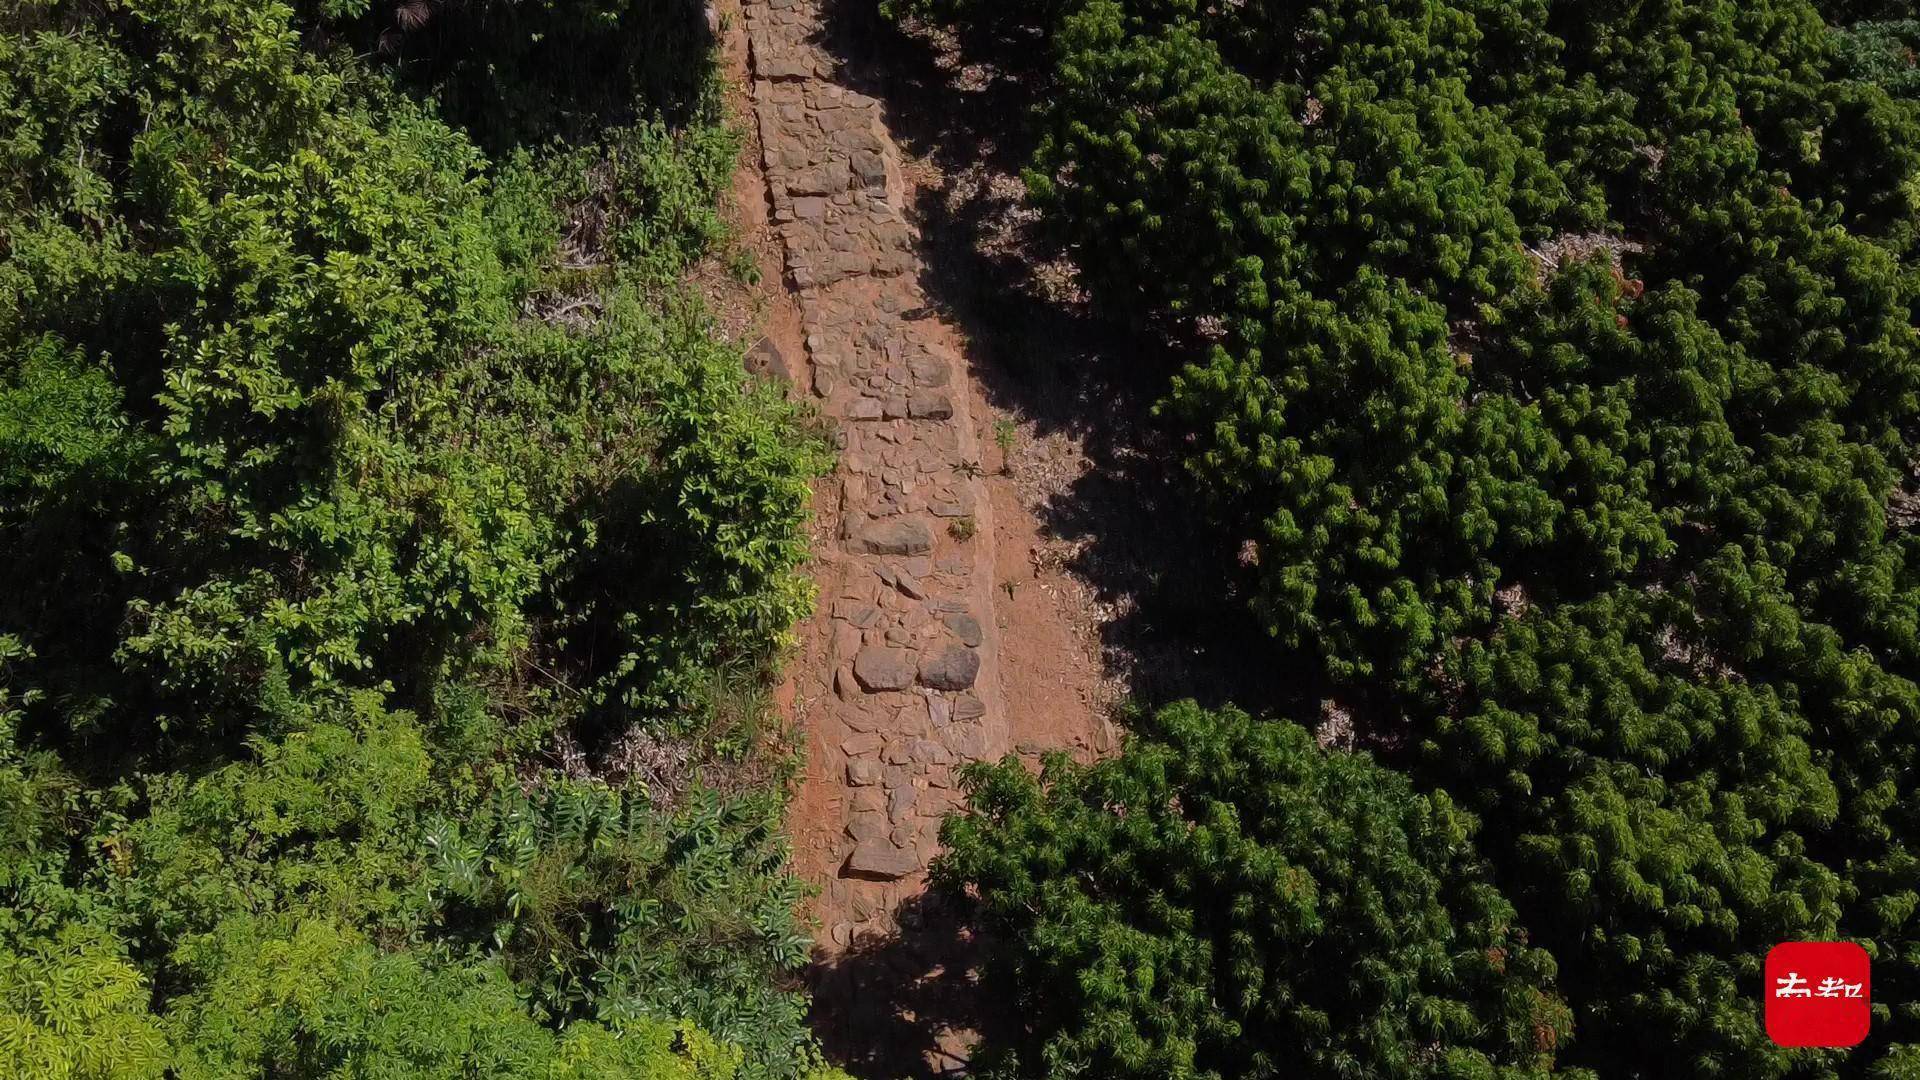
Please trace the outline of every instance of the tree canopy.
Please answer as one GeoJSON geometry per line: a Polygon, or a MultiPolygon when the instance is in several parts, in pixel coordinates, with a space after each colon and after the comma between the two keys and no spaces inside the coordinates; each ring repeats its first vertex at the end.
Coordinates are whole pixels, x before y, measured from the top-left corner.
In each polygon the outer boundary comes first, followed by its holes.
{"type": "Polygon", "coordinates": [[[1920,1041],[1916,754],[1920,749],[1920,564],[1916,538],[1920,140],[1905,4],[1437,1],[1210,5],[1178,0],[1079,0],[1035,8],[927,0],[897,13],[970,25],[986,41],[1045,42],[1027,188],[1096,302],[1170,334],[1162,417],[1185,446],[1199,511],[1245,545],[1220,555],[1283,654],[1312,662],[1386,763],[1482,822],[1472,845],[1533,943],[1554,957],[1573,1022],[1558,1061],[1609,1076],[1897,1076],[1912,1068],[1920,1041]],[[1764,950],[1783,939],[1858,940],[1875,960],[1875,1034],[1851,1055],[1784,1052],[1764,1038],[1756,992],[1764,950]]]}
{"type": "Polygon", "coordinates": [[[594,110],[533,84],[478,102],[479,71],[536,75],[545,61],[488,53],[637,21],[632,4],[468,4],[432,35],[361,49],[411,16],[391,4],[29,0],[0,8],[0,566],[0,1073],[54,1077],[806,1077],[820,1065],[788,974],[805,956],[773,787],[700,782],[700,764],[779,772],[742,709],[810,596],[799,574],[810,488],[827,450],[793,405],[758,387],[679,278],[726,238],[715,208],[739,143],[722,121],[705,28],[697,18],[579,59],[594,110]],[[625,738],[690,763],[656,782],[554,767],[560,747],[599,748],[625,738]]]}
{"type": "Polygon", "coordinates": [[[1549,955],[1532,946],[1471,850],[1472,821],[1442,796],[1417,795],[1406,779],[1361,756],[1322,751],[1301,726],[1258,722],[1234,709],[1212,714],[1184,702],[1164,709],[1138,728],[1123,757],[1086,767],[1057,756],[1038,779],[1016,762],[978,768],[968,779],[972,815],[949,819],[937,873],[950,885],[976,888],[991,927],[1009,938],[996,956],[1034,1030],[1031,1041],[1010,1049],[1003,1074],[1178,1078],[1284,1075],[1522,1079],[1548,1075],[1569,1023],[1549,955]]]}

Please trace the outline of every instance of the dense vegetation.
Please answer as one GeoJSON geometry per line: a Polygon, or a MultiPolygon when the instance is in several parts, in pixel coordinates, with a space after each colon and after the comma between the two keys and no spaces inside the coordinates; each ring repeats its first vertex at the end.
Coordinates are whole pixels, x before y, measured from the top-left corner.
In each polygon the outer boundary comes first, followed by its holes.
{"type": "Polygon", "coordinates": [[[1322,753],[1303,727],[1260,723],[1235,710],[1210,715],[1189,703],[1167,708],[1138,729],[1125,755],[1087,769],[1062,757],[1049,764],[1043,783],[1012,761],[973,776],[973,816],[952,819],[939,871],[951,886],[977,885],[989,916],[1016,929],[1008,951],[995,956],[1033,1026],[1033,1043],[1009,1049],[1004,1076],[1083,1072],[1114,1078],[1293,1075],[1391,1077],[1425,1075],[1514,1079],[1545,1075],[1567,1026],[1566,1009],[1554,994],[1552,962],[1514,926],[1514,914],[1469,853],[1470,821],[1441,796],[1417,796],[1405,779],[1359,756],[1322,753]]]}
{"type": "Polygon", "coordinates": [[[984,774],[945,868],[1021,941],[1016,986],[1074,991],[1035,1009],[1021,1074],[1484,1076],[1530,1066],[1503,1002],[1525,987],[1564,997],[1572,1023],[1536,1044],[1559,1068],[1613,1077],[1896,1077],[1920,1072],[1920,646],[1920,333],[1920,118],[1909,6],[1784,0],[1327,0],[1317,3],[1073,0],[1037,5],[927,0],[894,13],[955,23],[1016,62],[1040,52],[1029,191],[1096,302],[1200,348],[1169,373],[1160,414],[1183,436],[1202,511],[1241,546],[1221,552],[1281,651],[1316,666],[1381,763],[1409,777],[1421,804],[1367,764],[1326,761],[1294,735],[1251,736],[1237,716],[1183,713],[1124,762],[1026,787],[1006,772],[984,774]],[[1874,1035],[1855,1053],[1784,1052],[1759,1026],[1760,960],[1775,941],[1858,940],[1874,955],[1874,1035]],[[1351,855],[1330,826],[1303,840],[1271,821],[1274,804],[1310,816],[1360,796],[1319,797],[1333,775],[1379,787],[1405,833],[1434,806],[1458,816],[1454,845],[1432,850],[1382,831],[1351,855]],[[1234,916],[1274,881],[1314,882],[1339,904],[1354,894],[1410,920],[1374,939],[1329,916],[1273,952],[1234,916]],[[1483,943],[1498,903],[1541,957],[1490,988],[1483,972],[1389,961],[1403,936],[1433,952],[1483,943]],[[1295,1037],[1269,1050],[1263,1027],[1305,1005],[1377,1040],[1361,1052],[1295,1037]],[[1333,947],[1325,972],[1334,1008],[1296,987],[1298,957],[1333,947]],[[1367,964],[1406,974],[1389,991],[1363,992],[1367,964]],[[1448,900],[1463,881],[1483,882],[1501,899],[1448,900]],[[1327,880],[1327,859],[1351,859],[1363,878],[1327,880]],[[1221,740],[1257,763],[1213,766],[1221,740]],[[1416,924],[1435,897],[1453,925],[1416,924]]]}
{"type": "Polygon", "coordinates": [[[734,163],[698,11],[614,2],[418,4],[230,0],[20,0],[0,10],[0,617],[0,1074],[54,1077],[796,1077],[817,1068],[789,973],[806,955],[779,834],[778,752],[758,729],[756,686],[808,595],[797,577],[810,477],[824,465],[824,445],[777,394],[745,386],[742,367],[677,279],[723,237],[714,205],[734,163]]]}

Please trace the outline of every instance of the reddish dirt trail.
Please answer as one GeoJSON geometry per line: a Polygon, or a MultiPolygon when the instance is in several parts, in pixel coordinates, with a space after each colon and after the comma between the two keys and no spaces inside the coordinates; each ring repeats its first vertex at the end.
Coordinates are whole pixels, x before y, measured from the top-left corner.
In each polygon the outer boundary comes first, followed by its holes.
{"type": "Polygon", "coordinates": [[[780,368],[829,420],[841,447],[840,467],[817,487],[813,577],[821,592],[779,697],[786,716],[805,741],[808,769],[789,816],[797,869],[820,890],[812,906],[820,941],[814,972],[816,1027],[832,1054],[860,1076],[932,1076],[962,1072],[973,1034],[996,1019],[970,977],[978,946],[960,916],[926,897],[926,872],[943,815],[960,802],[957,773],[968,762],[1062,747],[1084,757],[1112,744],[1100,703],[1098,648],[1062,604],[1061,572],[1038,559],[1044,529],[1001,468],[986,395],[962,334],[929,305],[920,236],[907,214],[916,194],[877,101],[851,88],[822,47],[822,14],[816,0],[730,0],[718,7],[733,104],[750,131],[750,157],[736,183],[737,215],[766,275],[763,361],[780,368]]]}

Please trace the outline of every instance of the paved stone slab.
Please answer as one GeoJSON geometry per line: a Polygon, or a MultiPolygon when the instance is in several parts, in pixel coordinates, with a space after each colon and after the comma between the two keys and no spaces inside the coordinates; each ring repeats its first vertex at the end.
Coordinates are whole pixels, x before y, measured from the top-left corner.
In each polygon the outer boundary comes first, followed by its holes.
{"type": "Polygon", "coordinates": [[[877,732],[857,733],[842,741],[841,750],[850,758],[871,754],[879,750],[887,741],[885,736],[877,732]]]}
{"type": "Polygon", "coordinates": [[[973,685],[981,665],[978,651],[957,642],[950,642],[938,649],[931,650],[922,657],[919,670],[919,679],[924,685],[938,689],[954,691],[965,690],[973,685]]]}
{"type": "Polygon", "coordinates": [[[846,872],[852,875],[885,880],[897,879],[916,872],[921,868],[919,856],[914,850],[897,847],[887,840],[877,839],[858,842],[845,863],[846,872]]]}
{"type": "Polygon", "coordinates": [[[977,648],[983,643],[983,633],[980,624],[971,614],[955,613],[945,616],[944,623],[964,645],[977,648]]]}
{"type": "Polygon", "coordinates": [[[854,662],[854,672],[862,687],[870,692],[903,690],[912,685],[914,678],[913,654],[904,649],[870,645],[861,649],[856,655],[854,662]]]}
{"type": "Polygon", "coordinates": [[[909,413],[912,417],[920,419],[950,419],[953,415],[953,406],[950,397],[944,393],[923,392],[912,395],[909,401],[909,413]]]}
{"type": "Polygon", "coordinates": [[[878,840],[886,837],[890,830],[891,824],[886,814],[874,811],[865,811],[849,814],[845,830],[847,835],[860,842],[878,840]]]}
{"type": "Polygon", "coordinates": [[[874,522],[862,528],[856,536],[856,542],[860,550],[867,554],[880,555],[922,555],[932,551],[932,536],[925,523],[909,518],[894,518],[874,522]]]}

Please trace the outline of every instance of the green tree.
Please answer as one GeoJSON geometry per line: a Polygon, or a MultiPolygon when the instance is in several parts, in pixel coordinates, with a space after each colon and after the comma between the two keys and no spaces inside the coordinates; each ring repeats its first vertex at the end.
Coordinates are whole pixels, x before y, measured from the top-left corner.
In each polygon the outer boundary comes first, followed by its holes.
{"type": "Polygon", "coordinates": [[[1897,1076],[1920,1037],[1917,1011],[1914,773],[1920,578],[1912,529],[1920,501],[1916,225],[1920,110],[1907,88],[1901,3],[1656,2],[1192,4],[1181,0],[1078,0],[1017,17],[983,4],[918,4],[917,14],[969,23],[968,46],[1010,44],[1037,21],[1052,53],[1036,108],[1028,190],[1096,300],[1174,333],[1162,416],[1185,455],[1199,511],[1248,544],[1230,574],[1283,650],[1323,666],[1387,762],[1480,816],[1489,877],[1561,967],[1576,1034],[1558,1059],[1612,1076],[1897,1076]],[[1764,1039],[1750,985],[1765,945],[1789,937],[1860,939],[1888,988],[1872,1044],[1848,1056],[1785,1053],[1764,1039]]]}
{"type": "Polygon", "coordinates": [[[1015,761],[975,767],[968,778],[969,810],[947,822],[935,879],[945,888],[975,893],[989,924],[1006,939],[993,958],[1025,1017],[1025,1035],[1000,1051],[1009,1076],[1226,1077],[1269,1075],[1514,1078],[1555,1075],[1554,1053],[1571,1028],[1549,955],[1535,947],[1471,850],[1472,820],[1443,796],[1417,795],[1406,780],[1360,756],[1321,750],[1303,728],[1185,704],[1169,707],[1148,720],[1118,758],[1085,768],[1056,755],[1037,780],[1015,761]]]}
{"type": "Polygon", "coordinates": [[[811,480],[827,453],[796,407],[750,381],[680,277],[726,237],[715,206],[740,143],[720,122],[709,38],[694,9],[649,30],[640,5],[577,3],[441,5],[442,31],[356,54],[351,42],[378,21],[418,21],[428,4],[28,0],[0,6],[0,553],[12,583],[0,593],[0,1065],[19,1075],[228,1077],[601,1076],[723,1080],[824,1076],[788,979],[806,953],[771,789],[721,799],[674,775],[678,811],[550,769],[556,739],[589,746],[615,730],[669,742],[692,763],[764,753],[753,691],[811,598],[800,577],[811,480]],[[618,809],[619,834],[583,833],[567,812],[594,797],[618,809]],[[503,859],[452,885],[451,840],[503,859]],[[481,109],[472,92],[500,75],[518,87],[505,109],[481,109]],[[541,95],[537,74],[559,53],[573,96],[541,95]],[[561,242],[572,215],[589,212],[605,233],[561,242]],[[524,889],[526,852],[551,889],[524,889]]]}
{"type": "Polygon", "coordinates": [[[169,1043],[149,1010],[147,981],[119,952],[115,941],[74,927],[53,938],[27,941],[18,948],[0,947],[0,1062],[11,1075],[45,1077],[54,1080],[159,1080],[169,1064],[169,1043]]]}

